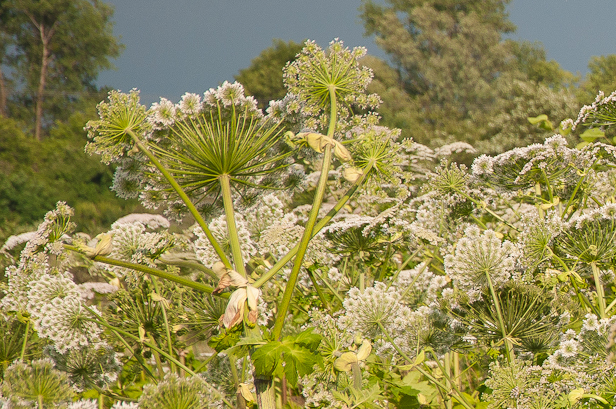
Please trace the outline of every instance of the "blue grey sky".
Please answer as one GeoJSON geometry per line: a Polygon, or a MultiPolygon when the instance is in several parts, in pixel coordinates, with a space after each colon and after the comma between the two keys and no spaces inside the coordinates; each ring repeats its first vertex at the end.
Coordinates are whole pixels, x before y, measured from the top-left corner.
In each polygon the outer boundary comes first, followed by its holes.
{"type": "MultiPolygon", "coordinates": [[[[101,73],[98,83],[126,91],[136,88],[141,90],[142,101],[149,105],[161,96],[177,101],[184,92],[200,93],[225,81],[233,81],[233,77],[264,49],[272,45],[272,38],[299,41],[309,38],[324,46],[337,36],[348,46],[365,46],[372,55],[386,57],[371,38],[363,37],[364,30],[358,15],[359,0],[106,0],[115,6],[114,31],[126,48],[123,53],[114,63],[118,69],[101,73]]],[[[595,55],[616,54],[616,0],[512,0],[508,7],[510,19],[518,28],[512,38],[542,42],[549,58],[556,60],[564,68],[575,73],[586,74],[589,59],[595,55]]]]}

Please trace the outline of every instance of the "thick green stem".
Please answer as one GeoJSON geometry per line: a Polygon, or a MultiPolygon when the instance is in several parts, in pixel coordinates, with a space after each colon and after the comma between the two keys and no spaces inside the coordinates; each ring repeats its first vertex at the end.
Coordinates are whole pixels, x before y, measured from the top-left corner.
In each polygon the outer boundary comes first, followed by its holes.
{"type": "MultiPolygon", "coordinates": [[[[174,353],[173,348],[171,334],[169,327],[165,303],[166,301],[162,296],[159,290],[157,280],[155,277],[152,277],[152,281],[154,286],[155,292],[161,300],[159,301],[161,306],[167,342],[168,351],[171,356],[174,353]]],[[[176,371],[175,365],[171,362],[171,371],[174,372],[176,371]]]]}
{"type": "MultiPolygon", "coordinates": [[[[338,201],[334,207],[328,212],[326,216],[317,223],[312,232],[312,237],[319,233],[344,206],[362,184],[372,167],[368,166],[363,170],[363,174],[348,190],[338,201]]],[[[299,243],[292,249],[252,285],[257,289],[263,285],[279,272],[298,252],[300,245],[299,243]]]]}
{"type": "Polygon", "coordinates": [[[255,377],[254,382],[257,398],[257,405],[259,409],[276,409],[276,397],[274,381],[272,377],[255,377]]]}
{"type": "Polygon", "coordinates": [[[596,293],[597,300],[599,312],[599,318],[601,319],[606,318],[606,306],[603,285],[600,278],[600,272],[595,262],[590,263],[592,269],[594,281],[595,281],[596,293]]]}
{"type": "Polygon", "coordinates": [[[30,318],[26,323],[26,327],[24,335],[24,339],[22,345],[20,356],[20,361],[24,362],[24,360],[27,344],[28,337],[29,333],[30,323],[30,318]]]}
{"type": "Polygon", "coordinates": [[[246,271],[241,251],[235,218],[235,214],[231,195],[231,191],[229,175],[223,174],[219,178],[222,194],[223,202],[227,224],[227,228],[232,255],[235,266],[235,270],[244,277],[246,277],[246,271]]]}
{"type": "Polygon", "coordinates": [[[137,136],[134,132],[128,130],[127,132],[131,137],[140,151],[145,154],[152,163],[161,173],[169,183],[173,189],[184,203],[197,223],[202,229],[221,260],[228,268],[232,267],[222,248],[210,231],[206,223],[188,196],[170,173],[150,151],[147,147],[137,136]]]}
{"type": "MultiPolygon", "coordinates": [[[[210,286],[196,282],[186,278],[157,269],[138,264],[115,259],[104,256],[96,256],[91,259],[94,261],[116,266],[128,268],[180,284],[193,289],[211,294],[214,289],[210,286]]],[[[64,244],[65,249],[81,253],[81,250],[75,246],[64,244]]],[[[221,296],[229,297],[228,294],[223,293],[221,296]]]]}
{"type": "Polygon", "coordinates": [[[310,214],[303,233],[293,267],[284,291],[282,299],[278,307],[278,312],[272,334],[276,341],[281,335],[285,320],[290,304],[293,292],[297,282],[307,248],[312,237],[312,233],[324,195],[327,182],[332,153],[332,149],[331,145],[326,145],[325,150],[321,174],[310,214]]]}
{"type": "Polygon", "coordinates": [[[316,280],[315,275],[315,274],[310,267],[307,271],[309,277],[325,309],[330,310],[330,306],[320,286],[316,280]]]}
{"type": "MultiPolygon", "coordinates": [[[[298,251],[294,261],[293,267],[284,291],[282,299],[278,307],[278,312],[272,333],[274,340],[279,339],[290,304],[293,292],[295,288],[307,248],[312,237],[312,235],[323,199],[325,193],[332,156],[332,143],[325,146],[320,178],[316,188],[315,195],[310,213],[300,242],[298,251]]],[[[334,133],[337,119],[336,91],[335,86],[330,85],[329,89],[331,110],[330,113],[330,120],[327,137],[332,138],[334,133]]]]}
{"type": "Polygon", "coordinates": [[[504,344],[505,346],[507,359],[510,364],[514,361],[513,348],[511,341],[506,330],[503,317],[499,299],[497,296],[493,286],[491,278],[488,271],[486,271],[486,276],[491,295],[495,306],[504,344]]]}

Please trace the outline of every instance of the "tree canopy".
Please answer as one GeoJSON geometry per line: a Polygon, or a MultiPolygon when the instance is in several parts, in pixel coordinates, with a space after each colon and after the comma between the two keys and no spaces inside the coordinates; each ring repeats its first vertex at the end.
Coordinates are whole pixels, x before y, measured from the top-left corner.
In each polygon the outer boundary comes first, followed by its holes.
{"type": "Polygon", "coordinates": [[[254,96],[257,100],[260,108],[265,108],[271,100],[281,99],[287,93],[283,83],[282,68],[289,62],[294,60],[297,53],[302,49],[302,45],[293,41],[286,42],[280,39],[274,39],[271,47],[265,49],[255,58],[251,62],[250,66],[239,71],[239,74],[234,77],[236,81],[242,83],[247,94],[254,96]]]}
{"type": "Polygon", "coordinates": [[[114,9],[109,5],[97,0],[5,0],[0,3],[0,112],[31,124],[35,137],[40,140],[44,129],[58,119],[66,119],[79,101],[98,91],[95,82],[99,72],[112,66],[110,59],[118,57],[122,48],[117,38],[113,36],[111,18],[114,9]]]}
{"type": "MultiPolygon", "coordinates": [[[[565,87],[573,78],[554,61],[547,61],[542,47],[537,44],[503,39],[503,35],[514,32],[515,26],[508,20],[505,7],[509,0],[467,0],[463,1],[441,0],[388,0],[383,4],[365,0],[360,9],[367,35],[375,35],[377,44],[387,53],[397,71],[399,88],[409,97],[401,98],[393,85],[388,87],[393,99],[384,96],[381,111],[386,125],[402,126],[403,135],[430,145],[438,145],[455,141],[479,142],[482,151],[494,153],[527,143],[541,141],[545,135],[538,129],[531,129],[531,137],[524,135],[501,134],[503,127],[494,125],[495,117],[503,112],[494,111],[512,105],[522,91],[527,97],[543,103],[530,103],[540,114],[550,111],[554,119],[562,119],[574,113],[576,107],[568,107],[572,97],[565,87]],[[560,102],[546,106],[552,99],[560,102]],[[406,113],[401,116],[400,103],[406,113]],[[512,94],[512,87],[518,90],[512,94]],[[545,97],[546,92],[552,95],[545,97]]],[[[527,124],[526,117],[534,113],[515,110],[507,113],[511,132],[527,124]]],[[[376,64],[374,70],[387,69],[381,64],[376,64]]]]}

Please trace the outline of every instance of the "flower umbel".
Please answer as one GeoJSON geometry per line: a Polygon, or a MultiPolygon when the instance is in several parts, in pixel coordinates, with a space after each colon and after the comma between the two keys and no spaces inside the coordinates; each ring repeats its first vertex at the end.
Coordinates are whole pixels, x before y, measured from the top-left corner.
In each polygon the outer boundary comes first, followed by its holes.
{"type": "Polygon", "coordinates": [[[306,105],[306,110],[315,114],[330,105],[330,90],[334,90],[337,101],[366,106],[377,106],[380,101],[377,97],[365,95],[365,91],[372,78],[372,71],[368,68],[359,64],[357,60],[365,55],[366,49],[362,47],[357,47],[352,50],[344,47],[342,42],[337,39],[331,42],[327,51],[322,50],[314,41],[307,41],[304,47],[296,60],[285,67],[284,80],[289,92],[298,96],[306,105]]]}
{"type": "Polygon", "coordinates": [[[89,121],[85,128],[91,141],[86,145],[86,152],[90,154],[100,154],[102,162],[107,164],[115,162],[130,151],[133,146],[131,132],[141,136],[150,130],[150,126],[146,120],[147,116],[146,109],[139,101],[139,91],[133,88],[128,95],[114,90],[109,93],[108,102],[101,102],[98,106],[99,120],[89,121]]]}

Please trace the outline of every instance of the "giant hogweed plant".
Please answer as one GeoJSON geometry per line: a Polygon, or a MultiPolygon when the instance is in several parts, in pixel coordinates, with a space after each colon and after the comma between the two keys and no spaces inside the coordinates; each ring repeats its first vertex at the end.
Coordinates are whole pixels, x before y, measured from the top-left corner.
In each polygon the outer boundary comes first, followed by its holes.
{"type": "MultiPolygon", "coordinates": [[[[70,220],[72,209],[60,202],[35,232],[13,237],[1,249],[9,263],[3,299],[3,378],[0,401],[7,407],[134,408],[276,407],[341,408],[413,407],[476,408],[541,408],[614,407],[616,367],[607,354],[613,346],[616,302],[613,267],[616,208],[614,201],[614,147],[594,141],[575,150],[558,134],[539,144],[476,159],[470,169],[449,161],[453,154],[474,152],[468,144],[456,143],[434,150],[398,137],[399,133],[377,125],[378,96],[364,93],[371,74],[358,63],[364,49],[349,50],[336,40],[324,51],[311,41],[284,71],[289,93],[263,113],[237,83],[226,83],[201,95],[185,94],[177,105],[163,98],[148,109],[139,103],[138,91],[112,93],[99,106],[100,119],[86,125],[91,140],[85,150],[116,166],[113,188],[121,197],[137,198],[155,214],[127,215],[94,239],[77,233],[70,220]]],[[[579,123],[591,118],[585,110],[579,123]]]]}

